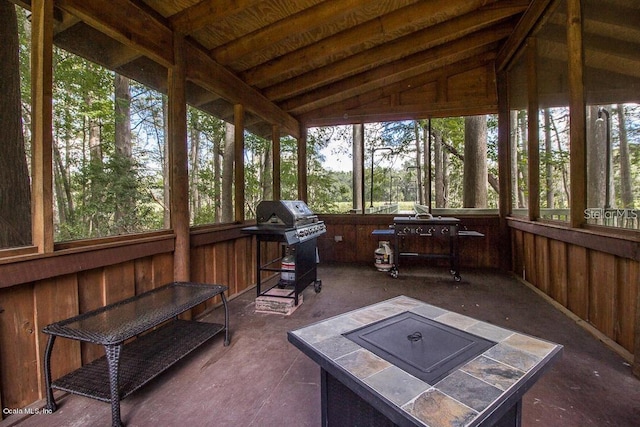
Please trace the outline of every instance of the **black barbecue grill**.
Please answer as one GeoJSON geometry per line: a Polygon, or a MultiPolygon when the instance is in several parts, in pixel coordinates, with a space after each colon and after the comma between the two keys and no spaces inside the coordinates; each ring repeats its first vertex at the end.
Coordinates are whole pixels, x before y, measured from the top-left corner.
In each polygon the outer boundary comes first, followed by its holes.
{"type": "Polygon", "coordinates": [[[313,283],[316,294],[321,291],[321,281],[317,279],[317,238],[326,232],[326,227],[302,200],[290,201],[283,200],[275,201],[266,200],[259,203],[256,209],[257,225],[243,228],[243,232],[255,235],[257,240],[256,246],[257,250],[257,296],[267,295],[294,299],[294,303],[298,306],[298,296],[309,284],[313,283]],[[281,242],[280,256],[264,263],[261,257],[262,242],[281,242]],[[295,264],[295,280],[283,279],[282,274],[286,272],[289,278],[290,269],[283,269],[282,262],[287,254],[292,257],[295,264]],[[287,295],[268,294],[274,287],[292,290],[287,295]],[[271,281],[276,281],[271,286],[267,286],[264,292],[262,285],[271,281]],[[266,272],[266,277],[262,274],[266,272]]]}

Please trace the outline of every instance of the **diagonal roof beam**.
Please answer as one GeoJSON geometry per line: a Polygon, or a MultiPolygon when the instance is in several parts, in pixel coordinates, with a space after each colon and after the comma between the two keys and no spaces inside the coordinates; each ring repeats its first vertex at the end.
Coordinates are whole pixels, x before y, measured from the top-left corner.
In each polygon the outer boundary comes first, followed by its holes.
{"type": "Polygon", "coordinates": [[[236,14],[261,2],[263,0],[204,0],[196,4],[177,13],[169,18],[170,25],[176,31],[180,33],[192,33],[215,21],[223,19],[236,14]]]}
{"type": "Polygon", "coordinates": [[[423,30],[417,34],[412,34],[374,49],[370,49],[326,66],[309,72],[288,81],[277,84],[263,90],[264,94],[273,101],[280,101],[332,82],[379,66],[400,59],[404,56],[442,44],[467,35],[521,13],[526,9],[528,2],[521,0],[514,0],[500,3],[423,30]]]}
{"type": "Polygon", "coordinates": [[[371,4],[377,4],[380,0],[334,0],[324,2],[279,21],[273,24],[230,42],[213,50],[211,54],[218,62],[224,65],[231,64],[244,56],[263,49],[266,39],[271,44],[275,44],[283,40],[294,37],[300,34],[309,32],[320,26],[326,25],[371,4]]]}

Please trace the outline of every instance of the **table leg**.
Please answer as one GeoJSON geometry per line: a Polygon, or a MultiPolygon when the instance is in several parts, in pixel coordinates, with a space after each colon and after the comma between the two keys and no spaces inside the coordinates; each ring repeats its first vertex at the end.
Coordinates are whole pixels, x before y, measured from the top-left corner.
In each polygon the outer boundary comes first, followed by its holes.
{"type": "Polygon", "coordinates": [[[108,365],[110,386],[111,401],[112,423],[112,427],[122,427],[123,425],[121,420],[120,409],[119,378],[119,365],[122,348],[122,344],[118,344],[114,345],[105,345],[105,351],[108,365]]]}
{"type": "Polygon", "coordinates": [[[224,309],[225,323],[224,322],[225,335],[224,346],[228,346],[230,344],[229,319],[229,313],[227,304],[227,300],[225,296],[224,292],[220,294],[224,309]]]}
{"type": "Polygon", "coordinates": [[[49,335],[49,336],[45,352],[44,368],[46,392],[47,404],[47,409],[52,411],[56,411],[57,407],[53,394],[52,388],[51,367],[50,363],[51,361],[51,355],[56,336],[54,335],[49,335]]]}

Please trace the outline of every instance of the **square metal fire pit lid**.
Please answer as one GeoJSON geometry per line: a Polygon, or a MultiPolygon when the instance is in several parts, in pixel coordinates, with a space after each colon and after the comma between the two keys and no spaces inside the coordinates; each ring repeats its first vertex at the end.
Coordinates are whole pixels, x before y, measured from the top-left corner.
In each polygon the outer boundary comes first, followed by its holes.
{"type": "Polygon", "coordinates": [[[404,312],[398,315],[390,317],[344,334],[343,335],[357,344],[429,384],[435,384],[456,368],[492,347],[496,343],[458,329],[421,316],[411,312],[404,312]]]}

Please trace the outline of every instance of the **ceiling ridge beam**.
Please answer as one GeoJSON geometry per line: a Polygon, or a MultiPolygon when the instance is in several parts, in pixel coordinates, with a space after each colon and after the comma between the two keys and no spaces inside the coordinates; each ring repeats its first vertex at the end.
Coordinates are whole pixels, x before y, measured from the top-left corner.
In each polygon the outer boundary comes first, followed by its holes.
{"type": "Polygon", "coordinates": [[[283,55],[266,63],[241,73],[241,78],[252,86],[262,87],[269,86],[286,78],[294,77],[317,67],[326,65],[330,59],[334,60],[354,54],[369,48],[409,34],[417,28],[426,28],[473,11],[498,0],[469,0],[462,2],[453,2],[449,0],[435,0],[405,7],[382,17],[358,25],[308,46],[283,55]]]}
{"type": "Polygon", "coordinates": [[[377,87],[392,84],[405,79],[469,57],[476,53],[477,49],[494,43],[510,35],[511,25],[501,25],[497,27],[479,31],[467,37],[420,52],[369,71],[352,76],[348,78],[320,88],[299,97],[293,98],[280,104],[283,109],[294,114],[303,114],[309,111],[368,91],[377,87]]]}
{"type": "Polygon", "coordinates": [[[429,49],[480,30],[523,12],[527,8],[521,4],[508,7],[499,8],[495,7],[488,8],[424,29],[418,34],[413,34],[403,37],[376,49],[370,49],[337,62],[306,73],[295,78],[263,89],[262,92],[270,99],[277,102],[300,94],[304,92],[333,82],[396,60],[419,51],[429,49]],[[451,30],[456,27],[460,30],[452,34],[451,30]],[[380,59],[376,62],[371,53],[380,59]]]}
{"type": "Polygon", "coordinates": [[[185,33],[192,33],[199,30],[212,22],[224,19],[237,14],[263,1],[264,0],[203,0],[169,17],[169,21],[171,28],[178,32],[185,33]]]}

